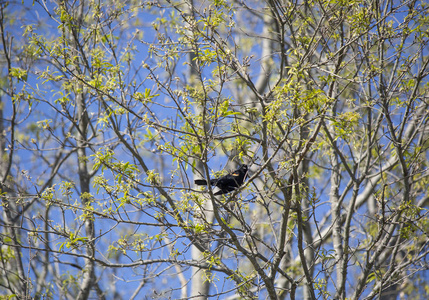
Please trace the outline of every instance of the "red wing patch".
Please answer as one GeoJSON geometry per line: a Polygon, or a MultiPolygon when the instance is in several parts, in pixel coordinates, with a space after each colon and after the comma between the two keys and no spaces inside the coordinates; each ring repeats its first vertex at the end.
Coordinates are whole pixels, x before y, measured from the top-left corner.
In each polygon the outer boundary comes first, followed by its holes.
{"type": "Polygon", "coordinates": [[[239,176],[239,173],[237,172],[231,174],[234,176],[239,176]]]}

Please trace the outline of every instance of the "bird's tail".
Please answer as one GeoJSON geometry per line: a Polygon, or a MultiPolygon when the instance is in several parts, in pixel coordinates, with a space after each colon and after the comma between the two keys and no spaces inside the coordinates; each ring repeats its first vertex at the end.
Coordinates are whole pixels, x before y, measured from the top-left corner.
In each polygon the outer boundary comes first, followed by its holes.
{"type": "Polygon", "coordinates": [[[197,185],[207,185],[207,181],[204,179],[197,179],[193,181],[195,182],[194,183],[197,185]]]}

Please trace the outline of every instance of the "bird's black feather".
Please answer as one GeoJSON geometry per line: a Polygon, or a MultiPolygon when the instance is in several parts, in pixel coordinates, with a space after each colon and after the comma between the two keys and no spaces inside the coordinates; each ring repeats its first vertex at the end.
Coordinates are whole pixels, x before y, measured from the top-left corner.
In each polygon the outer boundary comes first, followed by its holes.
{"type": "MultiPolygon", "coordinates": [[[[215,186],[220,189],[216,193],[215,191],[214,195],[220,195],[228,193],[235,190],[242,185],[247,175],[248,167],[244,163],[240,168],[233,172],[222,177],[210,180],[210,185],[215,186]]],[[[203,179],[197,179],[194,181],[196,185],[207,185],[207,180],[203,179]]]]}

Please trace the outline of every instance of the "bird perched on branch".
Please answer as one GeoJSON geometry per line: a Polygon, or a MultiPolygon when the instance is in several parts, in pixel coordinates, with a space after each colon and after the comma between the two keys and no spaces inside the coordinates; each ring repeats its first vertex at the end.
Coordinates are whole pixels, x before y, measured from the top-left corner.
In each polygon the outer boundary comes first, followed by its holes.
{"type": "MultiPolygon", "coordinates": [[[[235,190],[242,185],[247,175],[248,167],[244,163],[240,168],[229,174],[215,179],[210,179],[210,185],[215,186],[220,189],[216,193],[215,191],[214,195],[220,195],[228,193],[235,190]]],[[[207,185],[207,180],[203,179],[197,179],[194,181],[196,185],[207,185]]]]}

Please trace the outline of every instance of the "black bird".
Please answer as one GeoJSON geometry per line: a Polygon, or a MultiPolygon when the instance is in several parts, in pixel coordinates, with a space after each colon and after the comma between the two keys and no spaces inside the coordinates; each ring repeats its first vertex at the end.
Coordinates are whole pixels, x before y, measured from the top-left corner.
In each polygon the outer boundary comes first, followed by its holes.
{"type": "MultiPolygon", "coordinates": [[[[210,179],[210,185],[215,186],[220,189],[213,195],[220,195],[228,193],[234,190],[242,185],[247,175],[248,167],[244,163],[240,168],[233,172],[229,174],[216,179],[210,179]]],[[[197,179],[194,181],[196,185],[207,185],[207,180],[203,179],[197,179]]]]}

